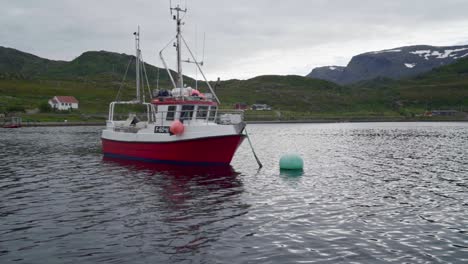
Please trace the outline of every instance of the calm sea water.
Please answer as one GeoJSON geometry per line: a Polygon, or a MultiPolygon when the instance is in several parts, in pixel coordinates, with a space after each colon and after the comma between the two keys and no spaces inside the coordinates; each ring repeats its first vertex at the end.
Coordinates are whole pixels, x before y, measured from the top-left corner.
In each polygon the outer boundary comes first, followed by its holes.
{"type": "Polygon", "coordinates": [[[243,143],[229,168],[172,167],[103,160],[101,153],[98,127],[28,128],[0,130],[0,263],[468,263],[468,123],[358,123],[354,124],[306,124],[248,125],[257,153],[266,167],[259,171],[247,143],[243,143]],[[305,160],[304,173],[281,173],[277,165],[281,155],[290,152],[299,153],[305,160]]]}

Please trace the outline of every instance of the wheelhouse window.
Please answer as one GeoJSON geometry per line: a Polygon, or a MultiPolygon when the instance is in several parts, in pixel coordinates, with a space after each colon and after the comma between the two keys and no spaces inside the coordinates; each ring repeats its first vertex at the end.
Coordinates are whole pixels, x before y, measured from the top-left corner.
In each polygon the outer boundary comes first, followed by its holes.
{"type": "Polygon", "coordinates": [[[198,106],[198,109],[196,119],[206,119],[208,112],[208,106],[198,106]]]}
{"type": "Polygon", "coordinates": [[[216,116],[217,108],[217,106],[211,106],[210,109],[209,118],[210,120],[214,120],[216,116]]]}
{"type": "Polygon", "coordinates": [[[180,119],[183,120],[188,120],[192,119],[193,114],[194,110],[194,105],[183,105],[182,108],[180,119]]]}
{"type": "Polygon", "coordinates": [[[174,120],[175,113],[176,109],[176,106],[169,106],[168,109],[166,116],[166,120],[170,121],[173,120],[174,120]]]}

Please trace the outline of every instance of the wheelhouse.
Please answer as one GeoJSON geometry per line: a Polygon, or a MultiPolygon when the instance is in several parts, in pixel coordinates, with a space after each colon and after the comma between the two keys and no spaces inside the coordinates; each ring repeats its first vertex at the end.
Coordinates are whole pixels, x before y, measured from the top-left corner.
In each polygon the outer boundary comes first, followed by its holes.
{"type": "Polygon", "coordinates": [[[166,99],[157,98],[152,101],[152,104],[155,105],[156,111],[156,120],[163,125],[168,124],[175,120],[179,120],[185,124],[209,123],[213,123],[216,121],[218,114],[218,104],[212,101],[180,100],[172,98],[164,98],[166,99]]]}

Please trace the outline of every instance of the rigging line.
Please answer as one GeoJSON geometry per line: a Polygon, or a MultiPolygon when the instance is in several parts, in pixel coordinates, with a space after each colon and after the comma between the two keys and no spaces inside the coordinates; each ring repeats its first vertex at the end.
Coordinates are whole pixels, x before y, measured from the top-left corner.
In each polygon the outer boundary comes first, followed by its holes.
{"type": "MultiPolygon", "coordinates": [[[[195,34],[195,46],[196,44],[195,51],[195,55],[197,58],[198,60],[198,28],[196,25],[195,34]]],[[[195,81],[195,89],[198,90],[198,70],[196,66],[195,68],[196,72],[195,81]]]]}
{"type": "Polygon", "coordinates": [[[167,48],[176,38],[176,37],[172,38],[167,44],[167,46],[166,44],[162,50],[161,48],[161,52],[167,48]]]}
{"type": "Polygon", "coordinates": [[[183,41],[187,49],[194,60],[199,70],[211,92],[215,98],[219,105],[221,103],[219,99],[214,91],[212,87],[208,81],[201,68],[199,64],[196,60],[192,52],[183,36],[181,36],[181,38],[183,41]]]}
{"type": "Polygon", "coordinates": [[[206,36],[206,32],[204,32],[203,46],[202,59],[202,63],[204,63],[205,59],[205,44],[206,36]]]}
{"type": "Polygon", "coordinates": [[[159,89],[159,83],[160,73],[159,72],[160,68],[158,67],[156,67],[157,71],[157,75],[156,86],[157,84],[156,89],[160,90],[159,89]]]}
{"type": "Polygon", "coordinates": [[[195,68],[196,72],[195,81],[195,89],[198,90],[198,70],[199,69],[195,68]]]}
{"type": "MultiPolygon", "coordinates": [[[[146,103],[145,90],[144,84],[144,80],[142,80],[144,79],[140,80],[140,84],[143,89],[142,90],[143,103],[146,103]]],[[[140,73],[141,75],[139,76],[143,76],[143,67],[140,67],[140,73]]],[[[140,65],[143,65],[142,60],[142,56],[140,52],[140,65]]]]}
{"type": "Polygon", "coordinates": [[[174,38],[170,40],[166,46],[159,52],[159,55],[163,64],[167,71],[169,77],[175,89],[176,87],[176,85],[173,77],[163,57],[162,53],[176,38],[175,36],[174,38]]]}
{"type": "Polygon", "coordinates": [[[132,57],[129,62],[126,68],[126,69],[123,80],[122,81],[119,88],[118,92],[116,96],[115,101],[119,101],[121,93],[121,91],[125,82],[128,71],[130,66],[133,61],[133,57],[132,57]]]}
{"type": "MultiPolygon", "coordinates": [[[[141,77],[143,77],[145,73],[143,67],[144,67],[144,63],[141,51],[139,53],[139,61],[140,65],[139,70],[140,71],[139,73],[141,77]]],[[[141,89],[142,95],[143,103],[146,103],[145,83],[143,78],[140,78],[140,87],[142,87],[142,91],[141,89]]]]}
{"type": "Polygon", "coordinates": [[[150,85],[148,79],[147,73],[144,61],[142,56],[141,54],[142,65],[144,76],[146,81],[147,89],[148,87],[149,98],[152,99],[152,97],[150,85]]]}

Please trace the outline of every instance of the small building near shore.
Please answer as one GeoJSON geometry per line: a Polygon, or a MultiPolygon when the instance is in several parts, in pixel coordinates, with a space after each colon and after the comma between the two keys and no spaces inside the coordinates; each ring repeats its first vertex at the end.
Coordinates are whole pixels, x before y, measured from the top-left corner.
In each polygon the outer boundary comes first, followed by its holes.
{"type": "Polygon", "coordinates": [[[458,111],[454,110],[432,110],[432,116],[453,116],[458,114],[458,111]]]}
{"type": "Polygon", "coordinates": [[[234,105],[234,109],[239,110],[244,110],[248,109],[248,105],[245,103],[237,103],[234,105]]]}
{"type": "Polygon", "coordinates": [[[459,112],[455,110],[433,110],[431,111],[426,111],[424,114],[424,116],[430,116],[428,117],[435,116],[454,116],[458,114],[459,112]]]}
{"type": "Polygon", "coordinates": [[[53,98],[48,101],[48,103],[53,109],[58,110],[67,110],[78,109],[79,107],[79,101],[73,96],[54,96],[53,98]]]}

